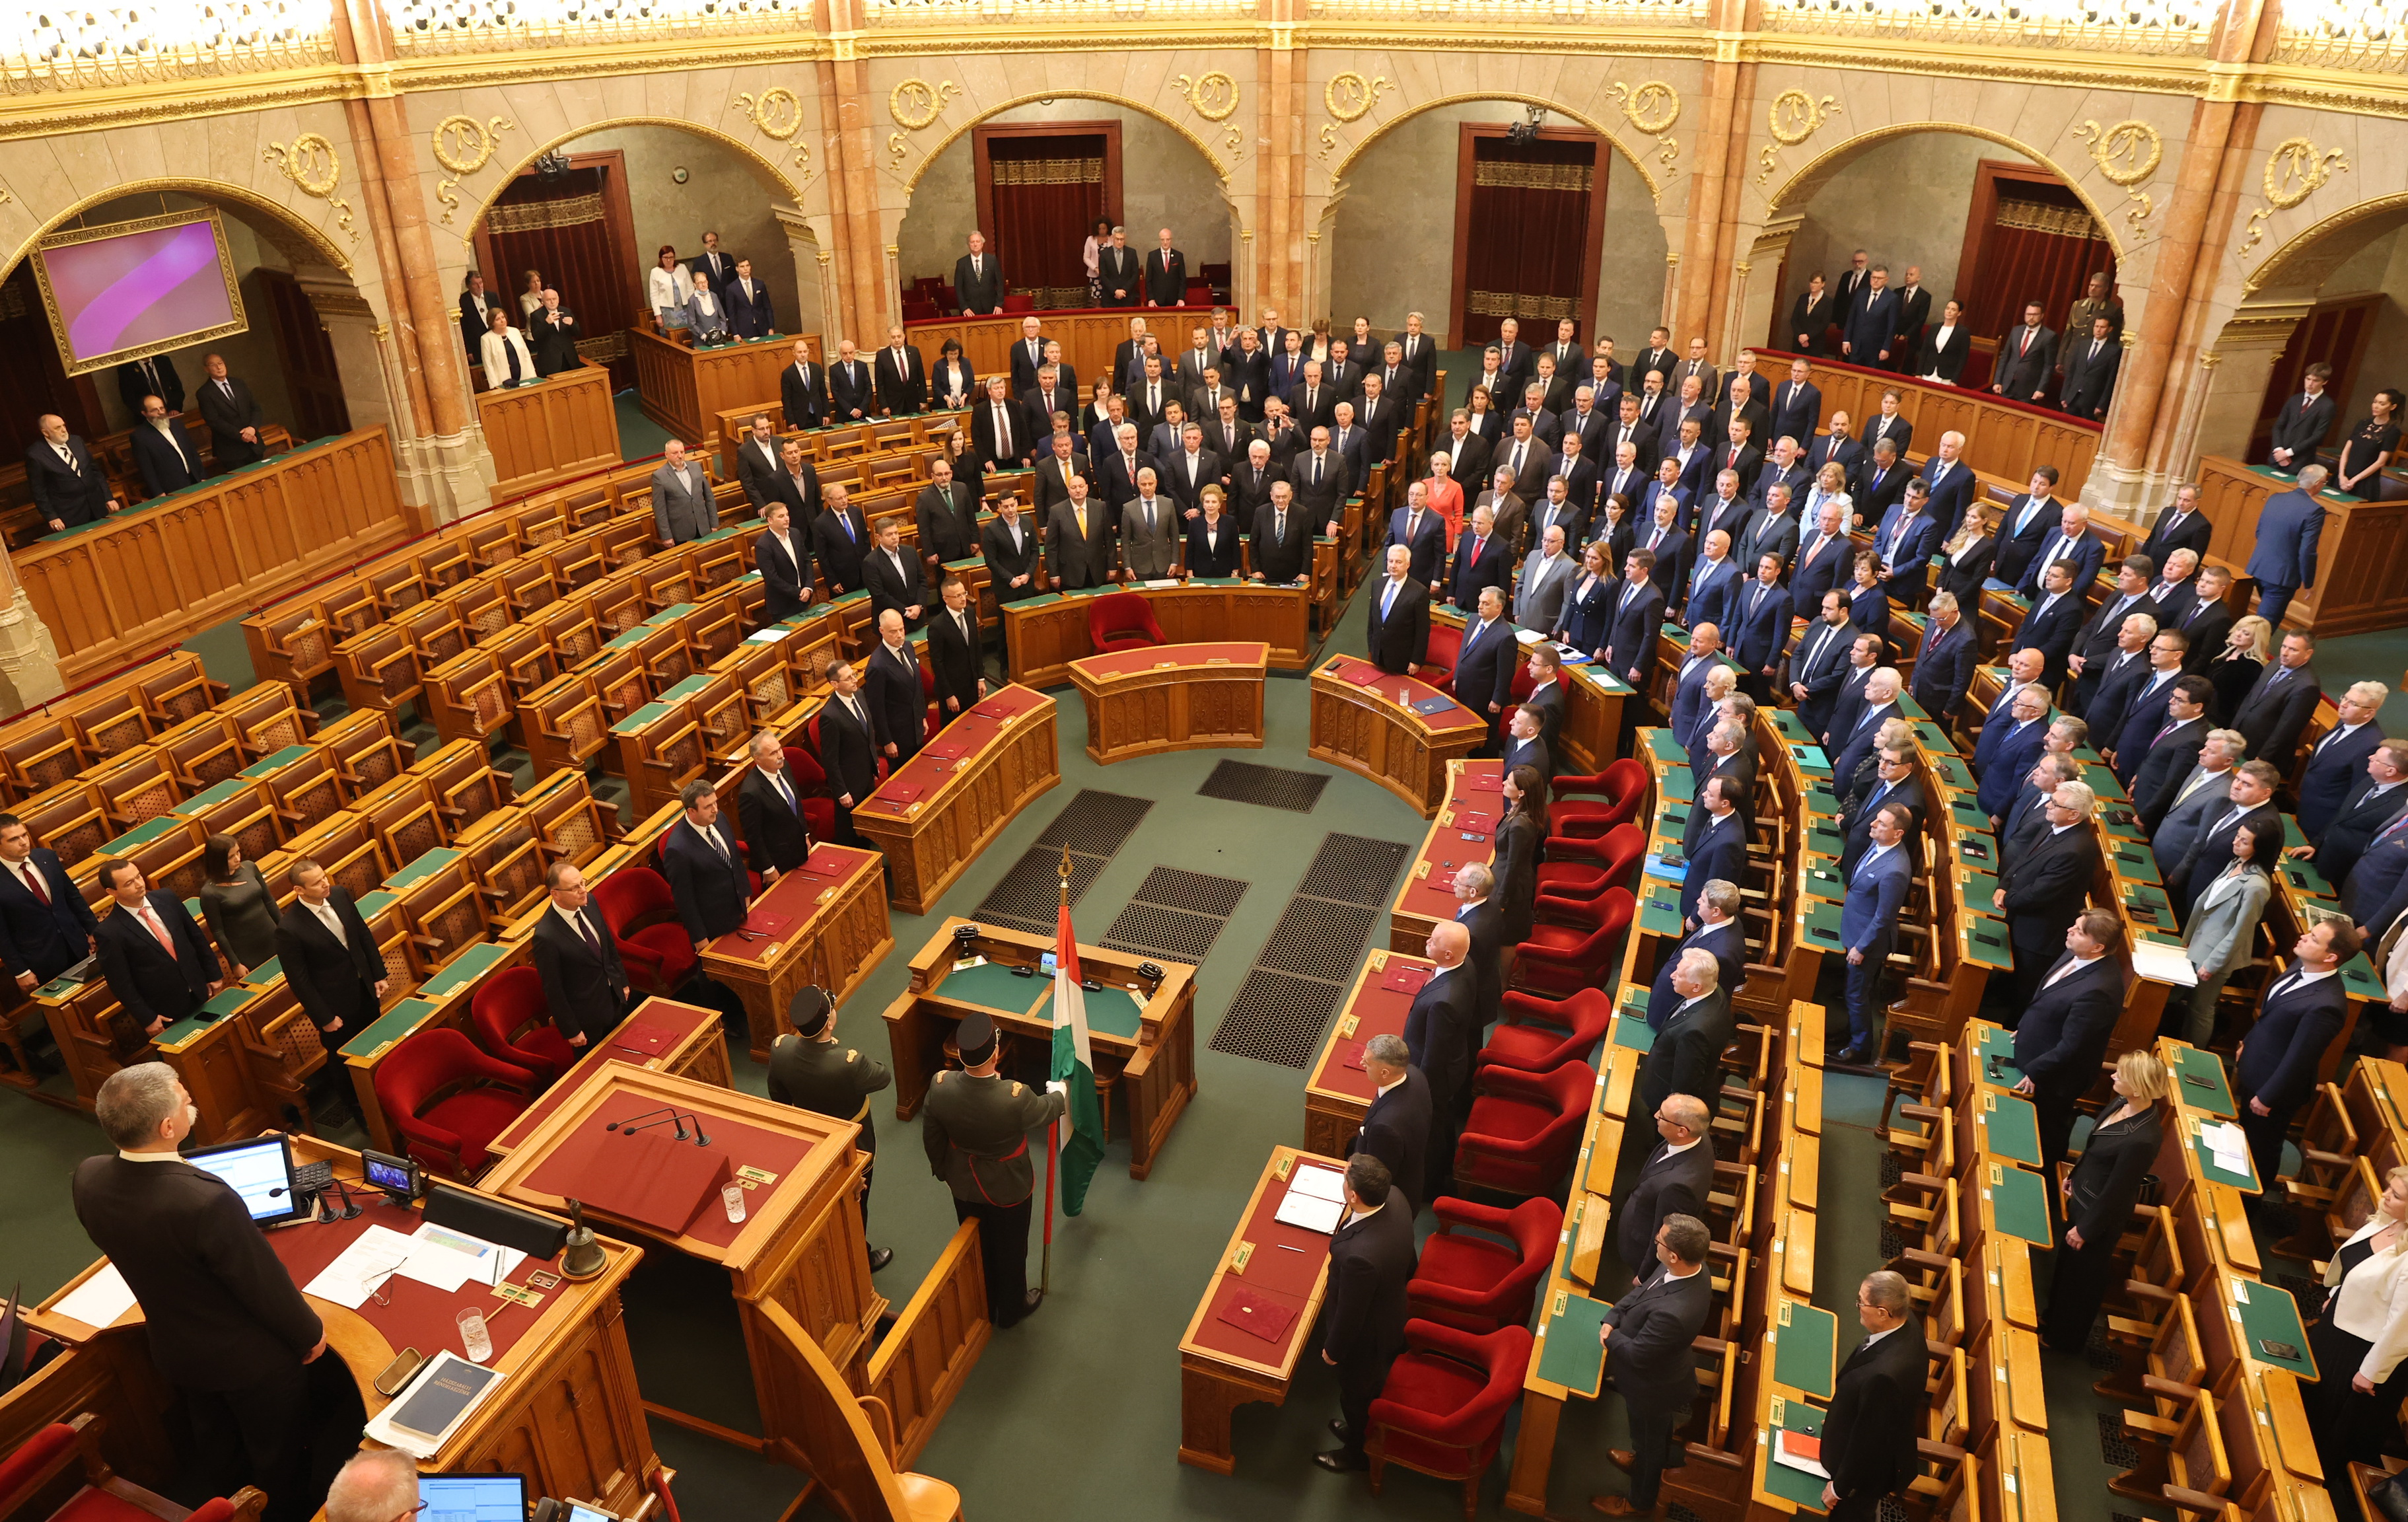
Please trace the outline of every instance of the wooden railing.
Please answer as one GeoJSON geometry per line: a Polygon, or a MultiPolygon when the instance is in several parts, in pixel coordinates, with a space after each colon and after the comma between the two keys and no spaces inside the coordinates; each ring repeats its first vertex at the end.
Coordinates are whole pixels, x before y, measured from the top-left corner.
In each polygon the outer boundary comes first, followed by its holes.
{"type": "Polygon", "coordinates": [[[893,1418],[898,1466],[908,1468],[916,1458],[968,1377],[992,1334],[989,1307],[985,1307],[980,1239],[974,1221],[959,1226],[939,1260],[873,1354],[868,1366],[868,1393],[884,1401],[893,1418]]]}
{"type": "Polygon", "coordinates": [[[798,337],[809,340],[814,356],[823,352],[817,334],[790,334],[705,349],[691,348],[640,328],[631,328],[627,335],[635,364],[640,404],[646,414],[693,448],[708,452],[718,449],[717,417],[722,411],[776,401],[781,395],[781,373],[792,361],[792,343],[798,337]]]}
{"type": "Polygon", "coordinates": [[[480,423],[496,471],[491,494],[498,502],[590,472],[617,467],[621,462],[620,440],[609,369],[591,361],[531,385],[481,392],[475,397],[480,423]]]}
{"type": "MultiPolygon", "coordinates": [[[[1868,419],[1878,415],[1885,390],[1900,392],[1899,413],[1914,425],[1912,455],[1918,461],[1935,452],[1942,433],[1956,430],[1967,436],[1964,458],[1979,475],[2021,493],[2036,467],[2053,465],[2061,474],[2060,496],[2074,500],[2090,471],[2102,436],[2100,426],[2049,409],[2000,398],[1985,390],[1971,390],[1810,356],[1810,380],[1823,396],[1822,426],[1835,409],[1848,413],[1851,437],[1862,438],[1868,419]]],[[[1793,354],[1757,348],[1757,372],[1777,386],[1787,381],[1793,354]]],[[[1755,441],[1769,452],[1771,439],[1755,441]]],[[[1708,438],[1709,448],[1723,441],[1708,438]]]]}

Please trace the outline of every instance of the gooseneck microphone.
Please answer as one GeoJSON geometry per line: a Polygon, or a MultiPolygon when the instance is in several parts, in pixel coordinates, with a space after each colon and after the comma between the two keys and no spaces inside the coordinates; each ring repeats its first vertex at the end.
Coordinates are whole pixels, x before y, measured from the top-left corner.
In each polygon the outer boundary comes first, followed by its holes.
{"type": "Polygon", "coordinates": [[[640,1113],[622,1120],[606,1123],[606,1130],[630,1135],[666,1124],[673,1126],[676,1140],[682,1142],[691,1140],[697,1146],[709,1146],[710,1139],[704,1132],[699,1114],[692,1112],[681,1112],[671,1105],[654,1111],[640,1113]],[[689,1120],[694,1124],[690,1135],[685,1125],[689,1120]]]}

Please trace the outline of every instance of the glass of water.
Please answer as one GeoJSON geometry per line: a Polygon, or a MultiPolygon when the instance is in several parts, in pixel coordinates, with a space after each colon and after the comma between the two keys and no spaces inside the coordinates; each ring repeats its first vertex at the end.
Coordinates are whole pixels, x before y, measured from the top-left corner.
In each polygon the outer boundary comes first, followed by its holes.
{"type": "Polygon", "coordinates": [[[481,1307],[470,1306],[458,1312],[455,1320],[461,1334],[466,1357],[474,1363],[483,1364],[491,1358],[494,1351],[484,1315],[481,1307]]]}
{"type": "Polygon", "coordinates": [[[723,1201],[727,1218],[731,1223],[741,1223],[746,1219],[747,1212],[744,1189],[740,1184],[732,1182],[723,1187],[723,1201]]]}

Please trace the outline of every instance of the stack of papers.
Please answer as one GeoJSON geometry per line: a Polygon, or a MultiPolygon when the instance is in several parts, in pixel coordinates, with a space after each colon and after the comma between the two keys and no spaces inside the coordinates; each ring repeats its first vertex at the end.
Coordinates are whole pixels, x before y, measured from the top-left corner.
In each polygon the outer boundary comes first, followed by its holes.
{"type": "Polygon", "coordinates": [[[356,1310],[410,1258],[417,1246],[411,1237],[380,1226],[370,1226],[303,1288],[306,1295],[356,1310]]]}
{"type": "Polygon", "coordinates": [[[2196,987],[2198,977],[2186,947],[2140,940],[2134,941],[2131,948],[2134,970],[2140,977],[2182,987],[2196,987]]]}
{"type": "Polygon", "coordinates": [[[451,1294],[471,1281],[487,1286],[499,1285],[526,1256],[521,1251],[499,1246],[466,1234],[432,1225],[423,1225],[408,1240],[413,1248],[398,1273],[451,1294]]]}
{"type": "Polygon", "coordinates": [[[136,1297],[113,1264],[106,1264],[50,1308],[53,1313],[101,1329],[109,1327],[136,1305],[136,1297]]]}
{"type": "Polygon", "coordinates": [[[2237,1175],[2247,1175],[2251,1172],[2246,1136],[2237,1125],[2228,1122],[2201,1124],[2200,1136],[2207,1144],[2214,1166],[2223,1171],[2237,1175]]]}
{"type": "Polygon", "coordinates": [[[1338,1170],[1299,1163],[1289,1182],[1286,1193],[1274,1219],[1281,1223],[1325,1234],[1334,1232],[1345,1212],[1342,1172],[1338,1170]]]}
{"type": "Polygon", "coordinates": [[[1782,1429],[1776,1433],[1774,1451],[1775,1461],[1790,1468],[1828,1480],[1831,1477],[1819,1460],[1820,1438],[1782,1429]]]}

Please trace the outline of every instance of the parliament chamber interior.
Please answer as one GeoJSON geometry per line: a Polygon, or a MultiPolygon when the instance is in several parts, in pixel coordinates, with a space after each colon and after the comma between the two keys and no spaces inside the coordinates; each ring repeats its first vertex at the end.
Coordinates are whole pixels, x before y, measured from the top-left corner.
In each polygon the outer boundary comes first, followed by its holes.
{"type": "Polygon", "coordinates": [[[19,4],[0,21],[0,1521],[563,1522],[1613,1515],[1714,1522],[2408,1522],[2408,7],[2399,0],[2098,7],[2063,0],[299,0],[64,12],[19,4]]]}

